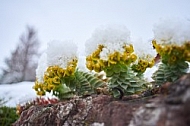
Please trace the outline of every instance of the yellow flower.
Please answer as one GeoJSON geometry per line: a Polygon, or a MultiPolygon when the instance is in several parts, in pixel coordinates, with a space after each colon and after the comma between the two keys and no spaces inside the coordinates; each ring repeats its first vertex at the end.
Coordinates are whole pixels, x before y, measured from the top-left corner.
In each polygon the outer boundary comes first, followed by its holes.
{"type": "Polygon", "coordinates": [[[185,50],[184,55],[183,57],[188,61],[190,62],[190,51],[189,50],[185,50]]]}
{"type": "Polygon", "coordinates": [[[177,56],[172,56],[171,59],[172,62],[175,62],[177,58],[175,57],[177,56]]]}
{"type": "Polygon", "coordinates": [[[108,57],[109,60],[114,60],[114,55],[112,54],[111,53],[108,57]]]}
{"type": "Polygon", "coordinates": [[[47,81],[49,77],[48,77],[47,73],[45,74],[44,75],[44,81],[47,81]]]}
{"type": "Polygon", "coordinates": [[[141,67],[140,71],[141,69],[141,72],[145,72],[146,68],[145,67],[141,67]]]}
{"type": "Polygon", "coordinates": [[[153,59],[151,62],[148,62],[148,67],[150,67],[150,68],[154,66],[155,62],[153,59]]]}
{"type": "Polygon", "coordinates": [[[114,54],[114,58],[116,61],[120,61],[120,53],[119,52],[115,52],[114,54]]]}
{"type": "Polygon", "coordinates": [[[136,61],[137,57],[135,54],[133,54],[130,56],[130,60],[133,62],[136,61]]]}
{"type": "Polygon", "coordinates": [[[113,64],[117,64],[117,62],[112,60],[108,60],[108,66],[109,66],[113,64]]]}
{"type": "Polygon", "coordinates": [[[89,70],[93,70],[93,68],[92,61],[88,61],[86,62],[86,66],[89,70]]]}
{"type": "Polygon", "coordinates": [[[39,87],[38,86],[36,83],[32,88],[36,91],[37,91],[39,87]]]}
{"type": "Polygon", "coordinates": [[[98,65],[99,63],[101,67],[105,67],[105,65],[103,61],[104,60],[98,60],[98,65]]]}
{"type": "Polygon", "coordinates": [[[190,44],[183,43],[185,44],[181,45],[173,44],[165,45],[161,45],[157,44],[155,40],[152,41],[153,44],[156,49],[157,53],[159,53],[161,57],[162,61],[162,62],[172,64],[176,64],[178,62],[183,61],[187,61],[189,60],[188,56],[189,51],[190,50],[186,51],[187,46],[189,46],[190,44]]]}
{"type": "Polygon", "coordinates": [[[49,85],[51,85],[53,80],[52,78],[48,78],[47,83],[49,85]]]}
{"type": "Polygon", "coordinates": [[[124,52],[122,56],[122,60],[125,61],[126,61],[128,57],[128,53],[124,52]]]}
{"type": "Polygon", "coordinates": [[[144,60],[142,60],[142,66],[145,68],[147,68],[148,64],[148,62],[144,60]]]}
{"type": "Polygon", "coordinates": [[[105,46],[100,44],[98,47],[98,50],[99,48],[102,52],[102,50],[104,47],[105,46]]]}
{"type": "Polygon", "coordinates": [[[56,72],[54,71],[57,71],[59,68],[59,66],[53,66],[51,67],[52,71],[56,72]]]}
{"type": "Polygon", "coordinates": [[[39,91],[38,90],[37,95],[41,96],[45,95],[45,92],[43,91],[39,91]]]}
{"type": "Polygon", "coordinates": [[[99,63],[96,63],[95,66],[94,70],[96,71],[94,72],[100,72],[101,71],[101,67],[99,63]]]}
{"type": "Polygon", "coordinates": [[[60,78],[57,76],[53,78],[53,83],[56,84],[60,84],[60,78]]]}
{"type": "Polygon", "coordinates": [[[50,84],[48,84],[47,89],[50,90],[54,90],[55,86],[56,85],[50,84]]]}
{"type": "Polygon", "coordinates": [[[92,57],[90,55],[86,57],[86,61],[92,61],[92,57]]]}
{"type": "Polygon", "coordinates": [[[65,72],[65,70],[61,68],[60,67],[57,71],[57,74],[59,78],[63,77],[65,72]]]}
{"type": "Polygon", "coordinates": [[[47,89],[47,85],[44,84],[42,88],[42,90],[46,91],[47,89]]]}
{"type": "Polygon", "coordinates": [[[133,53],[134,51],[133,45],[129,44],[131,45],[127,46],[126,45],[124,46],[125,52],[129,53],[133,53]]]}

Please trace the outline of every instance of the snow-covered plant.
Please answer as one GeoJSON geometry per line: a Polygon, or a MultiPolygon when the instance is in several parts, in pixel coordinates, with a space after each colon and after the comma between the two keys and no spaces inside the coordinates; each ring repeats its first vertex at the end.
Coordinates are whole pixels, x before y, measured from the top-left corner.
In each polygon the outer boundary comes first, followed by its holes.
{"type": "Polygon", "coordinates": [[[116,25],[114,26],[110,26],[97,29],[92,35],[90,39],[86,41],[86,55],[87,53],[86,61],[86,65],[89,70],[93,70],[96,72],[105,71],[107,77],[110,77],[109,84],[109,88],[112,93],[113,93],[114,97],[118,97],[119,95],[118,88],[120,91],[121,89],[124,94],[132,94],[140,92],[146,89],[147,85],[147,82],[137,76],[136,77],[137,73],[132,70],[131,66],[137,59],[138,58],[134,51],[133,44],[130,39],[130,33],[128,29],[124,26],[120,26],[116,25]],[[113,90],[116,89],[118,90],[113,90]]]}
{"type": "Polygon", "coordinates": [[[162,62],[159,67],[157,71],[153,74],[153,78],[158,85],[160,85],[167,81],[171,82],[176,80],[181,76],[186,73],[188,69],[188,65],[187,60],[189,63],[190,59],[190,22],[185,20],[179,19],[174,19],[165,19],[156,24],[153,30],[154,32],[154,39],[152,42],[157,52],[161,57],[162,62]]]}
{"type": "Polygon", "coordinates": [[[133,42],[135,54],[137,55],[137,59],[135,63],[132,65],[132,69],[136,72],[139,74],[137,75],[142,75],[146,70],[146,68],[152,68],[150,67],[154,66],[155,62],[156,52],[153,47],[151,43],[152,42],[145,42],[140,39],[138,40],[133,42]]]}
{"type": "Polygon", "coordinates": [[[39,61],[39,65],[36,71],[37,79],[35,83],[34,89],[36,90],[38,95],[45,95],[46,92],[53,92],[53,95],[60,97],[72,97],[73,94],[71,89],[67,86],[65,81],[69,79],[72,79],[73,76],[77,66],[77,47],[74,43],[65,41],[64,42],[58,41],[53,41],[49,43],[47,48],[46,53],[45,55],[44,53],[39,61]]]}
{"type": "Polygon", "coordinates": [[[38,95],[45,95],[46,92],[52,92],[53,94],[61,99],[74,97],[72,96],[77,95],[85,95],[90,94],[95,92],[95,88],[100,86],[104,84],[104,82],[97,78],[98,77],[87,75],[89,74],[81,71],[78,71],[77,66],[78,60],[77,51],[77,47],[74,43],[66,41],[62,42],[58,41],[54,41],[50,43],[49,44],[46,53],[41,56],[38,67],[36,71],[37,78],[35,84],[33,88],[36,90],[38,95]]]}

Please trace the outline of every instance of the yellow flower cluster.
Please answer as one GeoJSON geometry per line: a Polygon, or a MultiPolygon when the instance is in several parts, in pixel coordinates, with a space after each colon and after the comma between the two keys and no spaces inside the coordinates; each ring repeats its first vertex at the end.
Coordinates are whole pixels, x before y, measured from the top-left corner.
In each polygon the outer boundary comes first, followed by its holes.
{"type": "Polygon", "coordinates": [[[144,59],[140,59],[136,65],[135,63],[132,67],[132,69],[136,72],[137,72],[143,73],[147,70],[145,69],[149,67],[150,69],[154,64],[155,63],[154,59],[151,61],[149,61],[144,59]]]}
{"type": "Polygon", "coordinates": [[[190,41],[186,42],[182,45],[180,46],[175,44],[167,45],[161,45],[156,43],[156,40],[153,40],[152,42],[158,54],[161,56],[163,64],[164,63],[173,64],[177,64],[175,63],[185,61],[190,61],[190,41]]]}
{"type": "Polygon", "coordinates": [[[123,64],[128,65],[135,61],[136,61],[137,57],[133,52],[134,52],[133,46],[132,45],[126,46],[128,45],[123,46],[124,51],[121,53],[117,51],[116,51],[113,53],[108,55],[108,60],[104,60],[100,58],[100,53],[102,52],[103,48],[106,48],[102,45],[99,45],[97,50],[86,58],[86,65],[89,70],[93,70],[97,72],[103,71],[102,70],[106,67],[110,67],[108,66],[113,65],[119,63],[123,64]]]}
{"type": "Polygon", "coordinates": [[[45,95],[45,88],[46,88],[45,84],[41,83],[36,80],[35,85],[34,84],[33,88],[37,93],[37,95],[41,96],[45,95]]]}
{"type": "Polygon", "coordinates": [[[41,83],[37,81],[36,80],[35,84],[33,88],[35,89],[36,92],[37,90],[37,95],[41,95],[39,96],[45,95],[46,90],[47,92],[51,92],[51,90],[55,90],[55,88],[59,86],[61,83],[61,79],[65,77],[72,76],[74,73],[77,66],[77,61],[75,58],[73,61],[69,62],[68,63],[67,67],[68,68],[64,69],[58,66],[49,66],[44,75],[44,79],[43,77],[44,82],[42,83],[41,83]]]}

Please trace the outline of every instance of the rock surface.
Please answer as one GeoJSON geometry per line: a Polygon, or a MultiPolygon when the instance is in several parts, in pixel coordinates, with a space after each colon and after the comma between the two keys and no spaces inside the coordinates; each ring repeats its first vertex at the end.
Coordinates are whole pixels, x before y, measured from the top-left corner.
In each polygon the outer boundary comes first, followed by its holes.
{"type": "Polygon", "coordinates": [[[110,96],[106,95],[94,95],[83,98],[76,97],[70,100],[60,102],[55,104],[43,105],[38,105],[32,106],[28,109],[22,112],[20,118],[12,125],[17,126],[128,126],[126,125],[135,126],[186,126],[190,125],[190,74],[187,74],[174,83],[172,84],[167,84],[162,87],[160,92],[164,95],[160,95],[155,98],[152,97],[138,98],[133,99],[129,98],[124,98],[120,100],[114,99],[110,96]]]}
{"type": "Polygon", "coordinates": [[[185,75],[175,82],[170,85],[168,91],[169,91],[167,96],[164,97],[164,96],[157,97],[156,99],[153,99],[153,102],[144,105],[138,109],[134,115],[134,117],[131,122],[129,126],[190,126],[190,74],[186,74],[188,75],[185,75]]]}
{"type": "Polygon", "coordinates": [[[49,105],[43,106],[32,106],[28,109],[22,112],[21,116],[20,117],[14,124],[14,126],[26,126],[24,125],[31,126],[55,126],[53,125],[60,126],[113,126],[124,126],[129,124],[132,117],[133,112],[143,104],[145,103],[140,100],[131,101],[125,102],[127,101],[113,99],[111,96],[105,95],[94,95],[96,96],[91,96],[84,98],[75,98],[68,101],[60,102],[56,104],[49,105]]]}

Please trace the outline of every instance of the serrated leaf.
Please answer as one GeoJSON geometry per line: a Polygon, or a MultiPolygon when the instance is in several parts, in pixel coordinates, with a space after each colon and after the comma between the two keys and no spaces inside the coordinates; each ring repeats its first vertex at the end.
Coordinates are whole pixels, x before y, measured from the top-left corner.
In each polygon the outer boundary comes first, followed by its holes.
{"type": "Polygon", "coordinates": [[[113,69],[114,73],[120,73],[120,66],[118,65],[114,65],[113,69]]]}
{"type": "Polygon", "coordinates": [[[124,81],[123,84],[130,86],[130,82],[126,81],[124,81]]]}
{"type": "Polygon", "coordinates": [[[107,78],[108,77],[111,77],[113,75],[113,71],[112,70],[108,70],[106,73],[107,78]]]}
{"type": "Polygon", "coordinates": [[[113,90],[112,93],[113,93],[113,97],[118,98],[120,97],[120,92],[116,90],[113,90]]]}
{"type": "Polygon", "coordinates": [[[139,88],[135,88],[135,92],[142,92],[146,89],[141,87],[139,88]]]}
{"type": "Polygon", "coordinates": [[[136,83],[137,84],[131,84],[130,87],[136,87],[134,88],[138,87],[141,87],[141,85],[140,85],[136,83]]]}
{"type": "Polygon", "coordinates": [[[116,84],[111,84],[110,83],[109,88],[112,89],[116,87],[118,87],[118,85],[116,84]]]}
{"type": "Polygon", "coordinates": [[[109,81],[111,84],[115,84],[117,80],[117,78],[113,78],[109,81]]]}
{"type": "Polygon", "coordinates": [[[98,81],[94,84],[94,88],[101,87],[104,83],[100,81],[98,81]]]}
{"type": "Polygon", "coordinates": [[[117,80],[116,83],[117,85],[121,85],[123,83],[121,81],[117,80]]]}
{"type": "Polygon", "coordinates": [[[127,89],[127,93],[135,94],[133,93],[135,93],[135,89],[130,87],[128,88],[127,89]]]}
{"type": "Polygon", "coordinates": [[[125,91],[129,86],[123,83],[123,84],[120,85],[125,91]]]}

